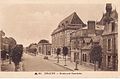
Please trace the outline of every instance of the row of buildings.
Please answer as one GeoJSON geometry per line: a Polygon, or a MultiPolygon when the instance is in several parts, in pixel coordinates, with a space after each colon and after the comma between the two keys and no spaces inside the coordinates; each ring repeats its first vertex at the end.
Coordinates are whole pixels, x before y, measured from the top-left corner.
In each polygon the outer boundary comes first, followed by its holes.
{"type": "Polygon", "coordinates": [[[108,3],[106,5],[106,13],[104,13],[99,22],[89,20],[88,21],[86,25],[79,17],[76,12],[72,13],[72,14],[61,21],[56,29],[52,32],[51,37],[52,35],[52,44],[50,44],[48,40],[41,40],[36,44],[31,44],[28,48],[32,49],[35,48],[37,49],[37,53],[39,53],[43,55],[56,55],[57,49],[60,48],[61,50],[60,56],[61,55],[63,55],[63,51],[62,50],[64,46],[68,48],[68,55],[67,55],[70,61],[73,62],[79,61],[80,65],[91,66],[93,67],[94,63],[91,59],[92,59],[93,56],[90,56],[91,49],[93,45],[100,45],[102,49],[101,54],[102,52],[101,64],[100,66],[101,70],[117,70],[118,68],[118,14],[115,8],[113,11],[112,6],[112,4],[108,3]]]}
{"type": "Polygon", "coordinates": [[[48,40],[43,39],[41,40],[37,43],[34,43],[30,44],[27,48],[26,46],[26,50],[30,53],[34,53],[39,54],[37,53],[44,55],[51,55],[51,47],[52,43],[51,45],[48,40]]]}
{"type": "MultiPolygon", "coordinates": [[[[68,56],[70,59],[70,61],[74,62],[77,60],[79,60],[79,63],[84,65],[88,65],[89,66],[94,64],[95,63],[91,62],[90,54],[91,48],[92,45],[97,44],[101,46],[102,48],[102,62],[101,69],[106,70],[117,70],[118,66],[118,14],[116,10],[112,10],[112,4],[108,3],[106,5],[106,13],[104,13],[100,21],[96,22],[97,21],[91,21],[89,20],[86,25],[83,22],[76,13],[76,12],[73,13],[69,16],[60,22],[57,28],[53,31],[51,35],[52,37],[52,46],[51,51],[54,55],[56,52],[57,48],[61,48],[61,50],[65,46],[68,47],[69,51],[68,56]]],[[[62,55],[62,51],[61,51],[61,55],[62,55]]]]}
{"type": "Polygon", "coordinates": [[[6,37],[5,35],[5,31],[4,33],[1,29],[0,34],[0,51],[5,50],[6,50],[8,53],[10,49],[14,48],[17,43],[15,39],[12,37],[6,37]]]}

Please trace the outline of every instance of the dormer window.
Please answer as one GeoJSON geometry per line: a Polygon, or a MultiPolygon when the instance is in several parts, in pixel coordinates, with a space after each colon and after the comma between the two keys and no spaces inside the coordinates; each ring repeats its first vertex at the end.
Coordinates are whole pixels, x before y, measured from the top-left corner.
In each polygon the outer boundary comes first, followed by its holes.
{"type": "Polygon", "coordinates": [[[115,30],[115,22],[112,22],[112,24],[111,31],[114,32],[115,30]]]}

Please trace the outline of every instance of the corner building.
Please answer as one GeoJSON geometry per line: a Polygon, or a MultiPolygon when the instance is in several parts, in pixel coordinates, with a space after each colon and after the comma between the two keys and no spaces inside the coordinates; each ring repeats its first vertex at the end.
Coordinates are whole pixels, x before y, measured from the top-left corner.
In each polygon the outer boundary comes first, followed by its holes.
{"type": "Polygon", "coordinates": [[[64,46],[68,47],[69,51],[68,56],[70,56],[70,34],[78,29],[79,29],[85,26],[85,25],[76,13],[75,11],[74,13],[73,13],[69,16],[60,22],[57,28],[53,31],[51,35],[52,37],[52,53],[56,54],[54,53],[56,53],[56,49],[59,48],[61,48],[61,56],[62,54],[62,49],[64,46]]]}

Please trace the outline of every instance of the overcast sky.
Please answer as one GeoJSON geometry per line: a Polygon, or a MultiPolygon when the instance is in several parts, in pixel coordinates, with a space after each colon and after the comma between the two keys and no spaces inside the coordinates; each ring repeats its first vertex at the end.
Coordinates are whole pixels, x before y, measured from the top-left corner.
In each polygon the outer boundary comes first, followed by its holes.
{"type": "Polygon", "coordinates": [[[42,39],[46,39],[50,41],[51,43],[51,34],[54,29],[56,29],[60,21],[62,20],[74,12],[76,12],[83,22],[85,23],[89,20],[93,20],[98,21],[100,20],[103,14],[104,11],[105,13],[105,4],[57,4],[45,4],[36,3],[38,4],[32,3],[27,4],[29,3],[20,4],[14,3],[15,4],[10,3],[8,4],[0,5],[0,29],[2,29],[5,33],[7,37],[12,37],[16,39],[18,44],[19,43],[24,44],[24,46],[28,46],[31,43],[37,43],[42,39]]]}

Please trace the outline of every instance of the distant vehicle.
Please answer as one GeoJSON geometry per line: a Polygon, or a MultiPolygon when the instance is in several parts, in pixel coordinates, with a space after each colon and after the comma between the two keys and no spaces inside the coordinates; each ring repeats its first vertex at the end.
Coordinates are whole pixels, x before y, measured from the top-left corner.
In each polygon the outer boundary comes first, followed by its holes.
{"type": "Polygon", "coordinates": [[[48,60],[48,56],[44,56],[44,59],[48,60]]]}

